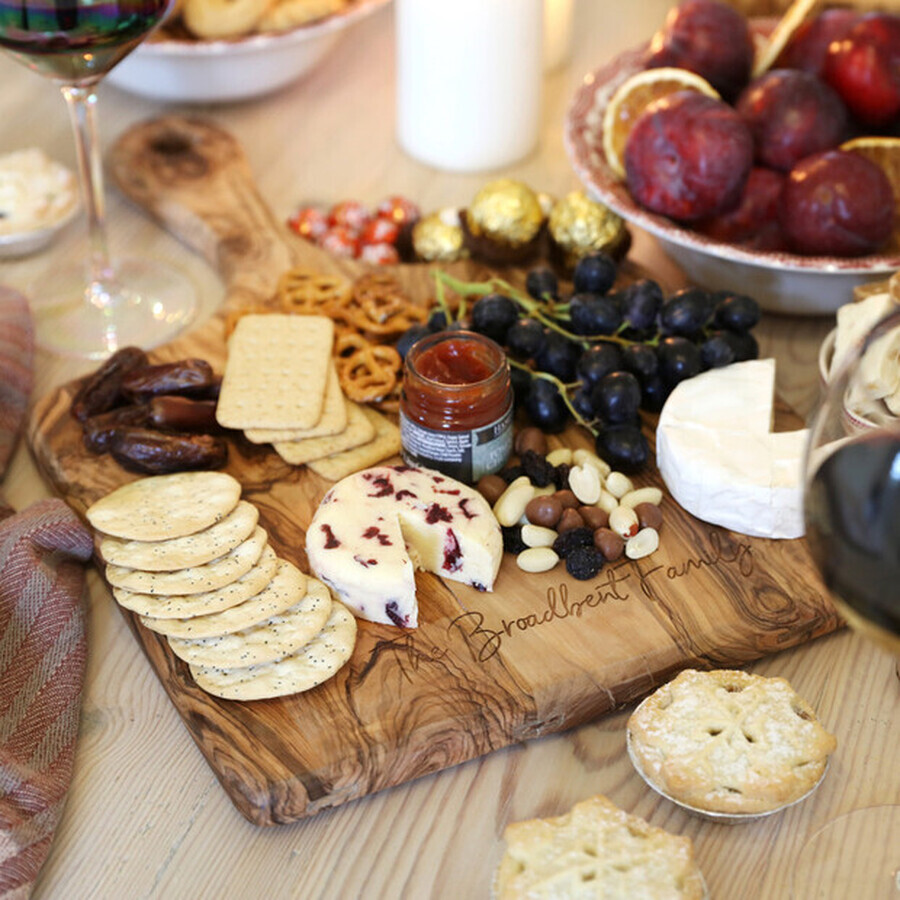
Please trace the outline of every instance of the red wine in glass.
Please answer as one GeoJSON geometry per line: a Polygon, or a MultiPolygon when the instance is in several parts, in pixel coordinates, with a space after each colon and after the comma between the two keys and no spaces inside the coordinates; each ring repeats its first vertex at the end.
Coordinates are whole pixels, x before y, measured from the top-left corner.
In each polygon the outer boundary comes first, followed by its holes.
{"type": "Polygon", "coordinates": [[[53,260],[44,279],[30,288],[38,342],[50,350],[99,359],[130,343],[150,348],[174,336],[191,320],[196,306],[194,287],[183,274],[158,261],[135,258],[111,261],[107,245],[101,159],[97,138],[95,86],[103,76],[137,46],[164,17],[172,0],[0,0],[0,48],[29,68],[58,84],[66,100],[75,135],[78,168],[87,217],[90,246],[86,261],[70,267],[53,260]]]}
{"type": "Polygon", "coordinates": [[[806,517],[809,546],[826,584],[850,622],[886,645],[893,643],[900,650],[900,428],[892,432],[875,430],[843,443],[820,464],[808,486],[806,517]]]}

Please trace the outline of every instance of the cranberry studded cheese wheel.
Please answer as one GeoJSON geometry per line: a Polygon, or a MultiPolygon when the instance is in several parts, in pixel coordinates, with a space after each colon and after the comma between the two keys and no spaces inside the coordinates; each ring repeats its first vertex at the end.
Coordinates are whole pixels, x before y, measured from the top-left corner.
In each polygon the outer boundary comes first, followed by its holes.
{"type": "Polygon", "coordinates": [[[418,608],[415,593],[414,569],[419,568],[482,590],[491,590],[502,559],[502,538],[499,526],[486,500],[474,489],[432,470],[402,465],[366,469],[341,480],[325,495],[307,531],[306,548],[311,568],[360,619],[410,628],[417,626],[418,608]]]}

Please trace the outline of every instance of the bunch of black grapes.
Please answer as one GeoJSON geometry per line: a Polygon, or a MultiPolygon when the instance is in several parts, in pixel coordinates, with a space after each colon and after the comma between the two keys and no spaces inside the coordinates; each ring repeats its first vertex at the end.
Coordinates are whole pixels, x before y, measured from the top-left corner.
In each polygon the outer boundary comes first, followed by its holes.
{"type": "Polygon", "coordinates": [[[650,451],[640,426],[640,409],[656,413],[677,384],[706,370],[758,357],[758,345],[751,332],[761,316],[757,301],[743,294],[688,287],[666,297],[658,282],[646,278],[615,288],[618,272],[614,259],[601,252],[582,259],[574,269],[572,293],[563,297],[556,273],[545,267],[532,269],[526,277],[526,293],[500,289],[480,295],[463,320],[449,321],[446,312],[437,309],[427,325],[415,326],[397,342],[401,355],[423,334],[446,328],[468,327],[491,338],[504,347],[510,360],[517,406],[523,409],[532,423],[548,433],[560,432],[573,418],[593,432],[598,454],[620,471],[637,471],[646,463],[650,451]]]}

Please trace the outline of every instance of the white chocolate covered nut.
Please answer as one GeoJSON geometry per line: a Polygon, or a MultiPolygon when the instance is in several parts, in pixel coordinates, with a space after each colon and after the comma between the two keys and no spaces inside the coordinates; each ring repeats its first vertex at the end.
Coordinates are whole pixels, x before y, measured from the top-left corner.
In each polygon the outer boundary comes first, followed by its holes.
{"type": "Polygon", "coordinates": [[[606,477],[605,486],[606,490],[618,499],[635,489],[629,477],[618,471],[613,471],[606,477]]]}
{"type": "Polygon", "coordinates": [[[608,513],[610,513],[619,506],[619,500],[605,489],[601,491],[600,496],[594,505],[602,509],[608,513]]]}
{"type": "Polygon", "coordinates": [[[661,489],[652,486],[648,486],[630,491],[621,497],[619,501],[621,505],[634,508],[641,503],[650,503],[656,506],[660,505],[663,495],[661,489]]]}
{"type": "Polygon", "coordinates": [[[548,547],[552,546],[558,536],[557,532],[551,528],[528,523],[522,526],[521,533],[521,539],[529,548],[542,547],[548,547]]]}
{"type": "Polygon", "coordinates": [[[533,547],[520,552],[516,558],[517,565],[524,571],[532,573],[546,572],[555,567],[559,560],[558,554],[549,547],[533,547]]]}
{"type": "Polygon", "coordinates": [[[527,476],[520,476],[510,484],[494,505],[493,512],[499,524],[504,527],[509,527],[517,524],[524,514],[525,508],[530,500],[535,496],[535,487],[531,483],[527,476]]]}
{"type": "Polygon", "coordinates": [[[559,447],[547,454],[546,459],[547,463],[554,466],[562,464],[570,465],[573,460],[573,452],[571,448],[567,447],[559,447]]]}

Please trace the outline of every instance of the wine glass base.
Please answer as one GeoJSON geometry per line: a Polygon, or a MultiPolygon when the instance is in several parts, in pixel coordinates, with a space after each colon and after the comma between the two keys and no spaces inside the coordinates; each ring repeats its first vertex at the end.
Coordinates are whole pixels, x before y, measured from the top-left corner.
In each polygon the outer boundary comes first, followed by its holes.
{"type": "Polygon", "coordinates": [[[831,900],[835,898],[855,898],[859,900],[900,900],[900,805],[883,805],[858,809],[836,818],[815,833],[801,849],[794,872],[791,900],[831,900]]]}
{"type": "Polygon", "coordinates": [[[155,347],[173,338],[191,322],[197,309],[196,291],[190,279],[179,270],[154,260],[123,259],[116,262],[114,279],[87,284],[83,265],[63,266],[45,276],[30,289],[37,346],[63,355],[94,359],[104,359],[123,346],[155,347]]]}

